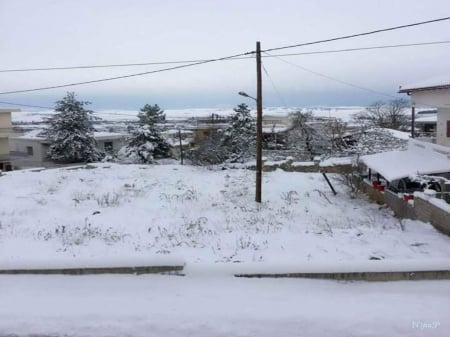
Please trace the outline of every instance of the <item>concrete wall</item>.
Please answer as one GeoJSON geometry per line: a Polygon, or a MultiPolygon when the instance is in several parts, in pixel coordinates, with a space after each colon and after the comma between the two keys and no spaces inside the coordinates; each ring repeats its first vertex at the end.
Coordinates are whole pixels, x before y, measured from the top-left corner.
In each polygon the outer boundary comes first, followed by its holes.
{"type": "Polygon", "coordinates": [[[445,234],[450,235],[450,212],[447,212],[446,210],[431,203],[425,195],[416,195],[414,202],[414,208],[418,219],[425,222],[430,222],[437,229],[445,234]]]}
{"type": "Polygon", "coordinates": [[[439,145],[450,147],[450,137],[447,137],[447,121],[450,121],[450,108],[440,108],[439,107],[437,116],[438,116],[437,122],[436,135],[437,139],[436,143],[439,145]]]}
{"type": "Polygon", "coordinates": [[[5,157],[9,156],[9,142],[7,137],[0,137],[0,157],[5,157]]]}
{"type": "Polygon", "coordinates": [[[24,154],[29,159],[33,161],[39,162],[45,159],[47,155],[48,145],[43,144],[38,140],[27,139],[15,138],[10,138],[10,145],[11,151],[24,154]],[[33,147],[33,154],[28,156],[27,147],[33,147]]]}
{"type": "Polygon", "coordinates": [[[386,204],[392,209],[397,217],[413,219],[417,219],[416,207],[400,198],[397,194],[390,191],[391,190],[386,190],[384,194],[386,204]]]}
{"type": "Polygon", "coordinates": [[[11,119],[11,112],[0,112],[0,129],[10,129],[12,128],[11,119]]]}
{"type": "Polygon", "coordinates": [[[402,218],[416,219],[430,224],[438,230],[445,234],[450,236],[450,212],[444,208],[450,209],[450,205],[443,203],[444,207],[439,207],[432,203],[435,202],[440,202],[444,203],[446,201],[429,197],[422,193],[415,193],[414,202],[410,203],[405,201],[396,194],[388,190],[381,192],[374,189],[367,181],[363,181],[361,190],[368,195],[369,199],[379,204],[384,204],[384,203],[392,209],[397,217],[402,218]]]}

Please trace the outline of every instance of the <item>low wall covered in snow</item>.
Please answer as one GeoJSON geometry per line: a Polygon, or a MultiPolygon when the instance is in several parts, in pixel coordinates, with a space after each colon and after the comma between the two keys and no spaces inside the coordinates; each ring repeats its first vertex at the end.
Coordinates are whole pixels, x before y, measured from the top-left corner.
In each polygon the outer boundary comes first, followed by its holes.
{"type": "Polygon", "coordinates": [[[396,216],[402,218],[415,219],[432,224],[436,229],[445,234],[450,236],[450,204],[447,204],[444,200],[431,197],[428,196],[423,193],[414,193],[414,200],[406,201],[399,197],[399,195],[388,190],[384,191],[379,191],[375,189],[366,181],[363,181],[361,190],[373,201],[379,204],[385,204],[393,210],[396,216]]]}
{"type": "Polygon", "coordinates": [[[417,215],[417,219],[426,222],[430,222],[435,228],[444,233],[450,236],[450,204],[446,204],[443,200],[428,197],[422,193],[418,194],[416,193],[414,201],[414,208],[417,215]]]}

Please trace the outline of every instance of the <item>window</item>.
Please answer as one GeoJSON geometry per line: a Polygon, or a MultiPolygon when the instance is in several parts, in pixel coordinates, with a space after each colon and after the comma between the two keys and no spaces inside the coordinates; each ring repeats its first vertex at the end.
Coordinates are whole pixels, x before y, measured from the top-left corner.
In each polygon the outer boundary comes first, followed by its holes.
{"type": "Polygon", "coordinates": [[[450,121],[447,121],[447,137],[450,138],[450,121]]]}
{"type": "Polygon", "coordinates": [[[113,142],[105,142],[104,144],[104,148],[105,152],[112,152],[113,150],[113,142]]]}
{"type": "Polygon", "coordinates": [[[34,153],[33,148],[32,146],[27,146],[26,149],[27,155],[33,156],[34,153]]]}

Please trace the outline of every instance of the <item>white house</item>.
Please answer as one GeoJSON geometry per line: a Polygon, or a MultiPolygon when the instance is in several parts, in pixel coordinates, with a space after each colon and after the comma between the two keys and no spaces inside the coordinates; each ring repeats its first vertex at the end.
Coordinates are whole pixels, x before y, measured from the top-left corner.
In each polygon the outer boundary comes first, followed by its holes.
{"type": "MultiPolygon", "coordinates": [[[[43,129],[35,129],[37,130],[30,131],[20,136],[15,136],[10,138],[10,149],[13,156],[13,162],[14,166],[22,168],[26,167],[47,166],[53,166],[51,161],[47,160],[47,152],[50,144],[47,139],[38,135],[43,129]]],[[[103,132],[94,132],[94,137],[96,141],[96,147],[99,151],[107,153],[116,153],[125,143],[125,135],[117,133],[103,132]]]]}
{"type": "Polygon", "coordinates": [[[411,96],[412,105],[418,107],[420,106],[437,108],[436,142],[439,145],[450,147],[450,75],[445,78],[436,78],[414,84],[401,86],[399,92],[400,93],[405,93],[411,96]]]}

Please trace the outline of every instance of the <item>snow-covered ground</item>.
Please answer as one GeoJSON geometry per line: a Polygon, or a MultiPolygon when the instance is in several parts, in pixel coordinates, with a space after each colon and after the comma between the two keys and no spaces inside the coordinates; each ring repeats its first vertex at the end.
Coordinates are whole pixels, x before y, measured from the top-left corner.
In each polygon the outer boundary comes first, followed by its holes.
{"type": "Polygon", "coordinates": [[[216,170],[205,168],[175,165],[133,165],[99,164],[77,169],[55,169],[38,172],[26,171],[8,172],[0,177],[0,265],[4,267],[56,264],[75,266],[79,260],[85,263],[114,260],[173,259],[187,264],[198,263],[212,264],[234,262],[275,265],[280,264],[294,264],[313,265],[320,263],[331,265],[339,263],[376,264],[378,259],[392,262],[399,261],[438,261],[450,258],[450,238],[437,232],[431,225],[416,221],[395,219],[389,210],[361,199],[349,199],[344,187],[334,180],[338,195],[334,197],[321,174],[277,171],[263,174],[263,202],[260,206],[254,202],[254,171],[242,169],[216,170]]]}
{"type": "Polygon", "coordinates": [[[290,279],[246,279],[227,277],[132,275],[103,275],[94,276],[0,276],[0,336],[96,336],[171,337],[180,336],[213,337],[219,336],[266,337],[306,336],[311,337],[386,336],[447,337],[449,332],[450,300],[450,281],[408,281],[375,283],[290,279]]]}
{"type": "MultiPolygon", "coordinates": [[[[310,111],[317,117],[328,117],[339,118],[346,122],[350,121],[353,115],[365,109],[365,107],[353,106],[347,107],[313,107],[309,108],[293,107],[264,107],[264,115],[277,116],[285,116],[299,110],[306,111],[310,111]]],[[[204,108],[182,109],[165,109],[165,113],[168,119],[183,119],[195,117],[208,117],[214,114],[222,116],[228,116],[235,113],[232,106],[228,108],[204,108]]],[[[14,123],[23,122],[39,122],[43,121],[45,117],[51,116],[54,112],[50,110],[32,110],[22,109],[22,112],[15,112],[11,115],[14,123]]],[[[95,115],[107,121],[121,121],[136,120],[138,111],[136,110],[116,110],[96,110],[95,115]]],[[[256,114],[255,109],[252,109],[253,114],[256,114]]]]}

